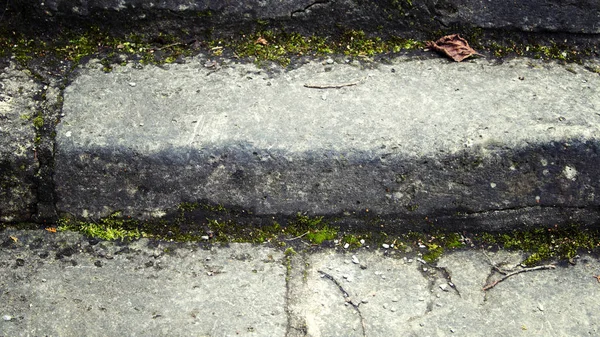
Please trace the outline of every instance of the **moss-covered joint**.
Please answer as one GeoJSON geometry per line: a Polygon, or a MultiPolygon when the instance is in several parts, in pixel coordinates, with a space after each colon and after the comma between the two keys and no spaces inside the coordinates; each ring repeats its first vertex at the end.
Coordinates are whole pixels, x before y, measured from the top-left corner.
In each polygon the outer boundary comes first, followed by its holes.
{"type": "MultiPolygon", "coordinates": [[[[364,247],[379,248],[401,254],[411,253],[420,255],[427,263],[435,263],[445,252],[463,248],[506,249],[520,250],[528,253],[528,257],[523,261],[523,265],[535,265],[553,259],[572,259],[582,252],[597,252],[600,246],[600,232],[596,229],[583,228],[576,225],[561,227],[541,228],[505,233],[458,233],[435,229],[423,232],[387,233],[382,230],[358,230],[354,231],[342,230],[337,226],[319,216],[309,216],[299,213],[288,219],[279,222],[275,219],[259,224],[235,221],[235,214],[239,214],[240,210],[232,210],[218,204],[198,203],[181,203],[177,210],[177,215],[170,220],[154,221],[140,221],[125,217],[119,212],[95,221],[78,219],[71,216],[61,218],[56,225],[59,231],[76,231],[88,236],[105,240],[135,240],[143,237],[160,240],[179,241],[192,241],[208,243],[225,244],[236,242],[245,242],[257,244],[269,244],[275,247],[285,248],[285,255],[290,257],[296,253],[296,249],[310,247],[333,247],[345,250],[359,249],[364,247]],[[195,211],[207,217],[200,221],[189,215],[195,211]],[[300,245],[301,241],[309,245],[300,245]]],[[[386,228],[383,223],[373,228],[386,228]]]]}

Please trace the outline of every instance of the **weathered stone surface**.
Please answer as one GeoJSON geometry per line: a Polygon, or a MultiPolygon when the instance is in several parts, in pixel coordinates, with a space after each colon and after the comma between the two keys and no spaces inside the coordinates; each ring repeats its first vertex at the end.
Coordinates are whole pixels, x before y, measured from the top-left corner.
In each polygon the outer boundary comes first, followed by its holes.
{"type": "MultiPolygon", "coordinates": [[[[600,159],[598,152],[600,77],[582,67],[518,60],[497,64],[481,59],[459,64],[440,59],[407,62],[406,58],[370,69],[361,69],[348,64],[311,63],[285,73],[273,73],[228,61],[217,71],[204,68],[201,57],[185,64],[141,69],[121,66],[108,75],[90,65],[80,70],[80,74],[65,91],[64,117],[57,128],[56,184],[59,210],[85,216],[105,216],[118,209],[133,217],[149,217],[182,202],[202,200],[248,209],[259,215],[308,211],[318,214],[336,214],[368,211],[398,219],[459,219],[475,217],[468,225],[478,229],[493,229],[500,224],[492,221],[486,228],[476,227],[490,217],[521,223],[537,223],[550,213],[554,222],[568,221],[573,212],[593,210],[598,206],[600,159]],[[304,84],[346,83],[359,80],[358,85],[326,90],[307,88],[304,84]]],[[[588,223],[590,214],[586,213],[581,220],[588,223]]]]}
{"type": "Polygon", "coordinates": [[[433,1],[437,20],[446,25],[456,24],[467,25],[484,28],[519,30],[530,32],[561,32],[595,34],[600,33],[600,2],[591,0],[577,1],[549,0],[496,0],[492,1],[484,0],[443,0],[441,1],[433,1]]]}
{"type": "Polygon", "coordinates": [[[31,79],[28,75],[11,65],[0,72],[0,221],[20,221],[29,220],[36,210],[36,180],[35,175],[38,168],[35,151],[35,140],[36,136],[34,120],[39,111],[39,103],[42,87],[31,79]]]}
{"type": "Polygon", "coordinates": [[[299,21],[309,23],[303,28],[317,30],[325,24],[334,23],[375,31],[377,26],[389,29],[434,31],[454,25],[484,28],[519,30],[529,32],[564,32],[578,34],[600,34],[600,4],[596,1],[530,0],[497,0],[493,1],[475,0],[422,0],[404,1],[390,0],[386,1],[328,0],[287,0],[283,1],[267,0],[222,1],[204,0],[180,0],[158,1],[134,0],[49,0],[40,2],[30,0],[22,3],[32,6],[45,15],[69,15],[86,16],[99,11],[111,11],[128,12],[132,14],[131,19],[146,19],[146,13],[157,12],[188,13],[211,12],[210,22],[233,23],[249,22],[255,20],[273,20],[293,24],[299,21]]]}

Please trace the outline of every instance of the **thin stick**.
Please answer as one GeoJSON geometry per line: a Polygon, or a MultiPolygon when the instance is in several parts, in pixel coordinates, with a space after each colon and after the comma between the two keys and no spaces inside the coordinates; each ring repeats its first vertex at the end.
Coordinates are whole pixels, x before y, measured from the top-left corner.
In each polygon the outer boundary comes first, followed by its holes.
{"type": "Polygon", "coordinates": [[[169,48],[175,46],[183,44],[180,42],[175,42],[177,43],[172,43],[161,47],[159,48],[155,48],[155,50],[161,50],[169,48]]]}
{"type": "Polygon", "coordinates": [[[366,77],[363,78],[356,81],[338,84],[306,84],[303,86],[309,88],[322,89],[339,88],[348,86],[352,86],[356,85],[360,83],[366,79],[366,77]]]}
{"type": "Polygon", "coordinates": [[[310,233],[309,232],[308,230],[307,232],[299,236],[289,239],[285,240],[286,241],[291,241],[301,238],[306,235],[310,233]]]}
{"type": "Polygon", "coordinates": [[[538,266],[534,267],[521,269],[516,271],[505,274],[503,277],[483,287],[483,291],[486,291],[494,287],[499,283],[505,280],[510,277],[520,273],[538,270],[554,269],[557,267],[554,265],[541,265],[543,266],[538,266]]]}

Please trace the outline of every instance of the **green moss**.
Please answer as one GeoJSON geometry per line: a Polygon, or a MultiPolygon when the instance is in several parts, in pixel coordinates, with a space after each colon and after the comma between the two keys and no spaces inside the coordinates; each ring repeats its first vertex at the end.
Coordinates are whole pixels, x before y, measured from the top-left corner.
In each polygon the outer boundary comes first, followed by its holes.
{"type": "Polygon", "coordinates": [[[285,256],[289,256],[296,255],[297,253],[294,249],[290,247],[291,248],[287,248],[284,253],[285,256]]]}
{"type": "Polygon", "coordinates": [[[101,219],[97,222],[91,221],[93,222],[80,221],[69,218],[62,218],[57,223],[57,227],[59,231],[65,231],[67,230],[79,232],[87,236],[104,240],[128,240],[137,239],[145,235],[136,228],[137,222],[130,220],[123,219],[120,217],[120,213],[117,212],[106,218],[101,219]]]}
{"type": "Polygon", "coordinates": [[[40,112],[34,119],[33,117],[33,124],[36,129],[40,129],[43,127],[44,123],[44,119],[40,112]]]}
{"type": "Polygon", "coordinates": [[[423,254],[423,260],[424,260],[429,263],[432,263],[438,260],[441,256],[444,251],[444,248],[435,243],[430,243],[426,245],[427,249],[427,252],[423,254]]]}
{"type": "Polygon", "coordinates": [[[361,241],[362,237],[358,235],[351,234],[347,234],[342,237],[341,243],[348,244],[350,249],[357,248],[358,248],[362,246],[361,241]]]}
{"type": "Polygon", "coordinates": [[[573,259],[581,250],[591,251],[597,248],[600,243],[600,234],[597,230],[583,229],[576,225],[550,228],[538,228],[525,231],[514,231],[510,233],[498,234],[491,239],[481,239],[486,243],[490,242],[499,244],[502,248],[523,250],[531,255],[522,263],[528,265],[534,265],[546,260],[555,259],[573,259]]]}
{"type": "Polygon", "coordinates": [[[323,217],[317,216],[312,218],[298,213],[295,220],[288,224],[288,232],[295,233],[304,232],[305,238],[309,241],[315,244],[320,244],[326,240],[333,240],[337,235],[338,229],[331,227],[323,221],[323,217]]]}

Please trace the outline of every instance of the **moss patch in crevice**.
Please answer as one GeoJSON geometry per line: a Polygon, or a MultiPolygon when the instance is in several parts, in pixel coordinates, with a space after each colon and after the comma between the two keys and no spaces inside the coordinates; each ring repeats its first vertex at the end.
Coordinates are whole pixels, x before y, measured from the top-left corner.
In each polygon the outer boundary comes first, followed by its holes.
{"type": "Polygon", "coordinates": [[[572,261],[580,253],[598,253],[600,246],[600,230],[576,225],[548,228],[539,228],[501,233],[466,233],[450,232],[434,228],[421,232],[387,233],[384,221],[373,226],[371,230],[341,230],[334,218],[328,220],[319,216],[309,216],[299,213],[290,218],[277,220],[273,218],[258,224],[242,219],[236,219],[237,210],[231,210],[221,205],[202,203],[182,203],[178,209],[178,215],[170,220],[146,222],[123,217],[118,212],[96,221],[63,217],[57,224],[58,230],[76,231],[88,236],[106,240],[134,240],[144,237],[158,240],[177,241],[192,241],[213,244],[226,244],[236,242],[242,242],[258,244],[269,244],[274,247],[306,250],[310,248],[328,247],[348,251],[361,248],[382,249],[387,253],[417,255],[429,263],[434,263],[444,254],[450,251],[464,249],[481,249],[492,250],[503,249],[524,251],[527,255],[523,265],[532,266],[552,260],[565,260],[572,261]],[[208,217],[200,221],[189,215],[197,210],[208,217]]]}

